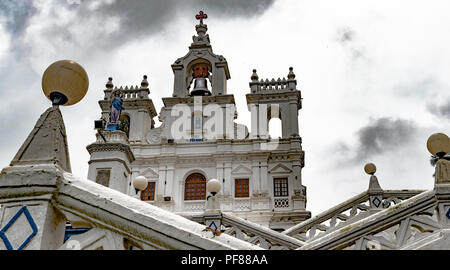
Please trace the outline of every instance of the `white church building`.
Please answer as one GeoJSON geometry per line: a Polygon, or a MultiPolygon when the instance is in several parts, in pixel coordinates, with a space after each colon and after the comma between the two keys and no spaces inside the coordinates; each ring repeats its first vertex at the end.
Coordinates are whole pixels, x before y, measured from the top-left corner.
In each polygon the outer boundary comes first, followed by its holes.
{"type": "Polygon", "coordinates": [[[251,113],[250,134],[248,127],[235,123],[237,117],[234,96],[227,93],[227,81],[231,77],[226,58],[213,53],[201,11],[200,21],[187,54],[173,62],[174,82],[172,96],[163,98],[164,106],[158,115],[150,97],[149,84],[145,75],[140,86],[114,87],[111,77],[107,82],[103,100],[99,101],[102,119],[95,122],[96,141],[86,147],[90,155],[87,179],[72,174],[64,121],[59,106],[75,104],[83,98],[88,88],[88,77],[81,65],[69,60],[58,61],[50,65],[44,73],[42,83],[44,93],[52,102],[52,106],[42,114],[9,165],[0,171],[0,250],[299,250],[411,250],[450,249],[450,161],[446,156],[450,151],[450,139],[443,133],[432,134],[426,144],[429,151],[436,159],[433,190],[384,190],[375,175],[376,166],[370,162],[363,168],[369,176],[367,190],[313,217],[306,209],[306,187],[302,185],[301,171],[304,165],[304,153],[298,125],[298,115],[302,100],[292,67],[284,79],[259,79],[255,69],[251,75],[247,103],[251,113]],[[280,118],[282,125],[280,138],[270,138],[267,123],[273,118],[280,118]],[[154,119],[157,115],[162,125],[156,127],[154,119]]]}
{"type": "Polygon", "coordinates": [[[206,198],[206,182],[212,178],[222,181],[222,189],[219,195],[221,210],[276,230],[282,230],[310,217],[310,212],[306,210],[306,187],[302,185],[301,171],[304,165],[304,153],[298,125],[298,112],[301,108],[301,93],[297,88],[297,83],[292,67],[283,79],[260,79],[254,69],[246,98],[251,114],[251,134],[248,127],[235,123],[237,116],[234,96],[227,93],[227,82],[230,78],[230,71],[225,57],[214,53],[211,46],[206,24],[201,23],[196,26],[196,33],[186,55],[176,60],[172,65],[174,76],[172,96],[163,98],[164,106],[158,116],[152,101],[146,75],[140,86],[114,87],[111,77],[107,83],[103,100],[99,101],[102,118],[108,120],[113,92],[120,91],[123,96],[123,108],[120,118],[127,124],[122,126],[122,131],[99,131],[96,142],[86,147],[90,154],[88,179],[130,195],[136,195],[131,182],[138,176],[145,176],[149,183],[146,190],[139,193],[141,199],[159,207],[189,217],[204,211],[206,198]],[[282,138],[269,138],[268,123],[273,118],[280,118],[282,138]],[[157,116],[162,125],[155,128],[154,120],[157,116]]]}

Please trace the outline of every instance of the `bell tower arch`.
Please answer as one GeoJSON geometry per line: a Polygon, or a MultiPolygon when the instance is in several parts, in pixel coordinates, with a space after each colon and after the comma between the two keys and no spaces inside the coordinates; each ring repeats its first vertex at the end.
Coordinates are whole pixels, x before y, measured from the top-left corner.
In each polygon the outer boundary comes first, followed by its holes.
{"type": "MultiPolygon", "coordinates": [[[[194,80],[194,89],[196,85],[195,82],[197,78],[203,78],[208,80],[211,86],[210,95],[214,96],[225,95],[227,94],[227,80],[230,79],[230,73],[226,59],[221,55],[214,54],[210,43],[209,35],[207,33],[207,25],[200,22],[196,27],[197,35],[193,35],[193,42],[189,48],[189,52],[184,56],[176,60],[172,65],[172,69],[174,73],[174,84],[173,97],[182,98],[192,96],[191,84],[194,80]]],[[[208,87],[208,84],[203,84],[204,80],[203,79],[199,79],[198,85],[208,87]]],[[[198,92],[199,95],[206,92],[198,92]]]]}

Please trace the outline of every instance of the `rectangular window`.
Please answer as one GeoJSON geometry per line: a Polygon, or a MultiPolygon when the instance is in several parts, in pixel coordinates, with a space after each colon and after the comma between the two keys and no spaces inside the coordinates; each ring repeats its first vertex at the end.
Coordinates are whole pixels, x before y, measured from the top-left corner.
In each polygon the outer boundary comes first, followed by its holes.
{"type": "Polygon", "coordinates": [[[245,197],[249,197],[249,179],[235,179],[235,196],[236,198],[245,197]]]}
{"type": "Polygon", "coordinates": [[[288,196],[288,179],[286,178],[274,178],[274,196],[277,197],[284,197],[288,196]]]}
{"type": "Polygon", "coordinates": [[[147,188],[145,190],[141,191],[141,195],[140,196],[142,201],[154,201],[155,197],[155,182],[148,182],[147,188]]]}
{"type": "Polygon", "coordinates": [[[99,169],[98,171],[97,169],[96,182],[97,183],[103,185],[107,187],[109,187],[110,174],[110,170],[108,169],[99,169]]]}

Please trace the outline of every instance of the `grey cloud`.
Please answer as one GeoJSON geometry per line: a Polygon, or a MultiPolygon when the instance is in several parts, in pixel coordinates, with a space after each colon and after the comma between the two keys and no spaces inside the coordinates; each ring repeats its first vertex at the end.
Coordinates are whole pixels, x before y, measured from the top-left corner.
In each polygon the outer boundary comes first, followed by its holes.
{"type": "Polygon", "coordinates": [[[425,77],[417,78],[413,78],[406,83],[398,84],[393,87],[392,91],[397,95],[408,97],[425,97],[433,94],[442,90],[442,86],[438,80],[433,77],[427,76],[425,77]]]}
{"type": "Polygon", "coordinates": [[[427,106],[428,111],[436,116],[440,118],[445,118],[448,120],[450,120],[450,99],[448,99],[444,104],[438,105],[431,103],[430,102],[427,106]]]}
{"type": "Polygon", "coordinates": [[[346,161],[352,161],[359,164],[361,161],[371,157],[377,155],[390,151],[399,149],[408,144],[417,131],[417,128],[414,122],[408,120],[385,118],[379,118],[377,119],[371,119],[369,124],[359,129],[356,133],[356,141],[355,146],[350,146],[342,142],[338,143],[337,152],[344,156],[348,157],[346,161]]]}
{"type": "Polygon", "coordinates": [[[347,43],[352,41],[355,37],[355,32],[348,27],[344,27],[337,30],[337,40],[342,43],[347,43]]]}
{"type": "MultiPolygon", "coordinates": [[[[54,38],[58,37],[65,42],[72,42],[83,49],[116,47],[129,41],[162,31],[169,24],[181,16],[191,16],[194,23],[196,13],[201,10],[208,14],[209,18],[228,19],[259,16],[272,6],[275,0],[232,0],[228,1],[214,0],[190,0],[186,1],[168,0],[134,0],[96,1],[80,0],[78,5],[74,0],[63,0],[52,3],[51,17],[58,18],[58,13],[61,8],[76,15],[72,21],[67,21],[63,23],[55,18],[47,28],[42,30],[43,35],[54,38]],[[79,32],[71,32],[71,26],[78,24],[87,24],[85,32],[98,31],[93,23],[100,25],[105,24],[114,19],[118,19],[120,25],[116,31],[95,32],[96,36],[95,40],[78,39],[73,35],[79,35],[79,32]]],[[[25,16],[15,9],[20,8],[18,4],[3,4],[16,19],[11,22],[11,27],[15,29],[23,28],[26,24],[25,16]]],[[[32,4],[28,4],[26,10],[33,10],[32,16],[36,11],[32,8],[32,4]]],[[[6,3],[15,3],[10,0],[6,3]]]]}
{"type": "Polygon", "coordinates": [[[342,27],[337,29],[336,34],[336,41],[348,50],[353,60],[355,60],[365,56],[364,52],[364,48],[357,43],[356,40],[356,32],[349,27],[347,25],[346,27],[342,27]]]}
{"type": "Polygon", "coordinates": [[[4,23],[8,31],[16,35],[21,34],[28,25],[29,18],[36,14],[37,10],[34,6],[32,0],[19,0],[21,1],[13,0],[2,0],[0,3],[0,23],[4,23]]]}

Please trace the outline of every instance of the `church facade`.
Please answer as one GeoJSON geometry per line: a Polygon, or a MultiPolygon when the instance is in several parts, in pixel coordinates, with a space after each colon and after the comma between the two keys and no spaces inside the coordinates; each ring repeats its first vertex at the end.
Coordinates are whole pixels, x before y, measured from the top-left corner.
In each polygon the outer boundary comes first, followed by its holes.
{"type": "Polygon", "coordinates": [[[304,165],[304,153],[298,125],[298,113],[302,105],[301,93],[297,88],[297,83],[292,67],[287,73],[287,79],[260,79],[255,69],[250,79],[249,91],[246,97],[251,116],[251,128],[236,123],[237,115],[234,96],[227,93],[227,81],[231,78],[226,58],[213,52],[206,26],[202,21],[196,27],[196,33],[186,55],[177,59],[172,65],[174,76],[172,96],[163,98],[164,105],[158,115],[150,97],[149,84],[145,75],[140,86],[115,87],[111,77],[107,82],[103,100],[99,101],[104,126],[98,129],[97,140],[86,148],[90,154],[88,179],[132,196],[138,196],[141,200],[191,219],[204,212],[207,195],[206,182],[211,179],[218,179],[222,186],[218,197],[222,211],[276,230],[283,230],[311,217],[310,212],[306,210],[306,187],[302,185],[301,171],[304,165]],[[112,101],[119,94],[123,108],[117,130],[110,128],[112,101]],[[281,122],[281,138],[271,138],[268,132],[268,123],[273,118],[279,118],[281,122]],[[137,193],[131,184],[137,176],[144,176],[148,182],[147,189],[137,193]],[[155,127],[155,117],[162,123],[159,127],[155,127]]]}

